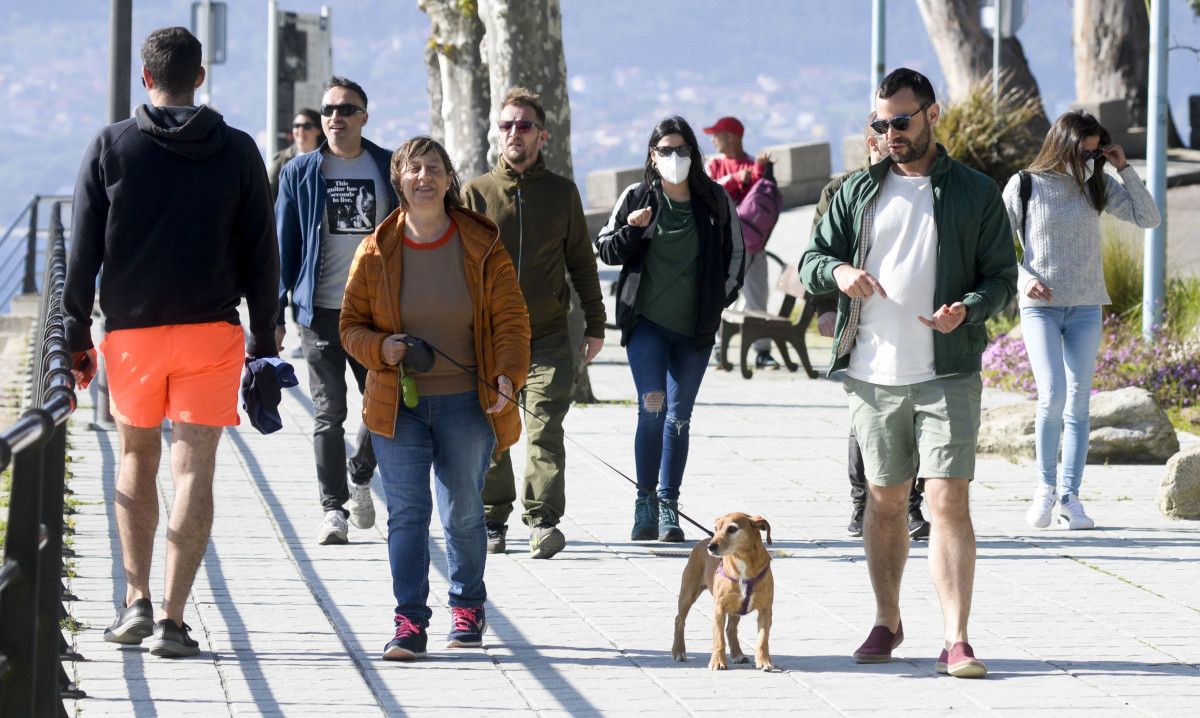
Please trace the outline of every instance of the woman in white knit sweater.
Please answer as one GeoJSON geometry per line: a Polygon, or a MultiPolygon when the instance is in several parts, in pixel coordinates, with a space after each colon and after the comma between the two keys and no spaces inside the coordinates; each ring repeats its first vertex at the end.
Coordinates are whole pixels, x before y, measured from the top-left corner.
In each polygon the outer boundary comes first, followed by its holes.
{"type": "Polygon", "coordinates": [[[1055,517],[1060,528],[1093,529],[1094,523],[1084,510],[1078,496],[1088,449],[1090,388],[1102,331],[1102,307],[1111,301],[1104,286],[1099,215],[1103,212],[1146,229],[1160,222],[1157,206],[1118,145],[1112,144],[1109,135],[1092,114],[1079,110],[1065,113],[1056,120],[1028,172],[1032,183],[1026,212],[1022,211],[1019,174],[1011,178],[1003,193],[1011,224],[1020,233],[1023,247],[1018,283],[1023,335],[1038,391],[1036,422],[1036,449],[1040,480],[1025,520],[1032,526],[1045,529],[1055,517]],[[1060,482],[1057,475],[1060,436],[1062,440],[1063,471],[1060,482]],[[1106,161],[1112,163],[1121,181],[1103,171],[1106,161]]]}

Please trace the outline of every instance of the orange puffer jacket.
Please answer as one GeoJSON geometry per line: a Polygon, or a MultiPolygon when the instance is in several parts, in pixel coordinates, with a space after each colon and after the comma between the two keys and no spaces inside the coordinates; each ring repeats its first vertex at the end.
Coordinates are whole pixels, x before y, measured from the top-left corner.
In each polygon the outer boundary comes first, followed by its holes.
{"type": "MultiPolygon", "coordinates": [[[[360,245],[352,262],[340,316],[340,335],[345,351],[369,370],[363,404],[363,421],[371,431],[392,439],[401,396],[398,368],[384,364],[380,350],[386,336],[404,331],[399,301],[402,275],[402,244],[406,212],[398,208],[360,245]]],[[[500,241],[496,226],[484,216],[467,210],[451,210],[464,246],[464,269],[474,308],[475,351],[480,375],[494,386],[500,374],[510,377],[516,391],[524,386],[530,362],[530,328],[527,310],[510,257],[500,241]]],[[[512,446],[520,438],[521,424],[518,407],[510,401],[498,414],[486,414],[497,438],[496,452],[512,446]]],[[[496,391],[479,385],[479,402],[484,411],[496,402],[496,391]]]]}

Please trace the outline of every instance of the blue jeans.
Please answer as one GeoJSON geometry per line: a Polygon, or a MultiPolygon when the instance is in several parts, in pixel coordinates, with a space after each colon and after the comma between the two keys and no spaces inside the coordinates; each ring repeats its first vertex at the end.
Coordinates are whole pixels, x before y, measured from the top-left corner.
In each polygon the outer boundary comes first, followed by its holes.
{"type": "Polygon", "coordinates": [[[429,589],[429,527],[431,516],[430,468],[434,474],[439,512],[445,535],[449,583],[449,605],[453,607],[475,607],[484,604],[486,591],[483,579],[486,554],[486,532],[481,494],[484,478],[495,444],[494,433],[479,403],[477,392],[421,397],[413,410],[401,404],[398,411],[394,439],[371,433],[388,511],[388,550],[398,614],[404,615],[420,625],[427,626],[432,613],[427,604],[429,589]]]}
{"type": "Polygon", "coordinates": [[[687,459],[689,444],[689,426],[693,407],[712,349],[712,343],[698,349],[694,338],[665,328],[641,317],[632,330],[627,345],[627,356],[638,394],[638,423],[635,436],[635,459],[639,498],[644,498],[657,491],[658,498],[677,500],[687,459]]]}
{"type": "Polygon", "coordinates": [[[1060,496],[1078,495],[1087,455],[1090,429],[1090,398],[1092,379],[1102,332],[1101,306],[1073,306],[1069,307],[1027,307],[1021,309],[1023,337],[1038,391],[1038,404],[1036,418],[1036,450],[1041,480],[1047,487],[1055,487],[1060,436],[1062,440],[1063,469],[1060,496]]]}

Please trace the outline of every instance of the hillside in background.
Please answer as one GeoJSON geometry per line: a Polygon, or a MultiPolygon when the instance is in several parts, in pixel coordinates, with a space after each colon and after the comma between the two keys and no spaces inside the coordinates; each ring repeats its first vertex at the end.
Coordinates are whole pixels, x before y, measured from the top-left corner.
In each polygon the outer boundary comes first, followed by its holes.
{"type": "MultiPolygon", "coordinates": [[[[836,171],[840,137],[857,131],[869,106],[869,5],[868,1],[766,0],[736,3],[725,0],[561,0],[572,109],[572,144],[577,180],[596,168],[641,164],[649,129],[666,113],[680,113],[699,128],[723,114],[737,114],[748,127],[747,148],[785,142],[833,141],[836,171]]],[[[0,12],[0,95],[6,102],[7,129],[0,137],[0,222],[7,223],[31,193],[71,192],[81,153],[107,116],[109,3],[92,0],[59,0],[53,3],[7,4],[0,12]]],[[[335,70],[364,84],[370,99],[369,138],[388,146],[429,129],[423,52],[429,21],[412,0],[338,0],[332,4],[335,70]]],[[[230,123],[262,139],[265,122],[265,1],[230,1],[229,63],[213,68],[214,103],[230,123]]],[[[1020,35],[1052,118],[1074,99],[1069,0],[1037,0],[1020,35]]],[[[940,90],[942,76],[914,3],[888,2],[888,66],[908,65],[927,73],[940,90]]],[[[190,0],[134,0],[134,43],[158,26],[188,23],[190,0]]],[[[1171,100],[1181,132],[1187,135],[1186,95],[1200,93],[1200,64],[1192,53],[1171,53],[1171,100]]],[[[1179,44],[1200,46],[1200,28],[1184,0],[1172,0],[1172,38],[1179,44]]],[[[310,0],[281,0],[284,9],[314,12],[321,4],[310,0]]],[[[144,93],[134,78],[134,103],[144,101],[144,93]]]]}

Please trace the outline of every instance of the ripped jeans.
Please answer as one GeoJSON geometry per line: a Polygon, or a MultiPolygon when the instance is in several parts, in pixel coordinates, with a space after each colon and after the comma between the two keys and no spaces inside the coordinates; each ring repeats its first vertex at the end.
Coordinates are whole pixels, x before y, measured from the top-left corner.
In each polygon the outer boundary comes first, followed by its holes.
{"type": "Polygon", "coordinates": [[[627,354],[638,395],[638,419],[634,447],[639,499],[657,492],[658,498],[677,500],[687,459],[689,444],[689,428],[694,402],[712,351],[712,341],[698,349],[694,338],[662,327],[640,316],[628,337],[627,354]]]}

